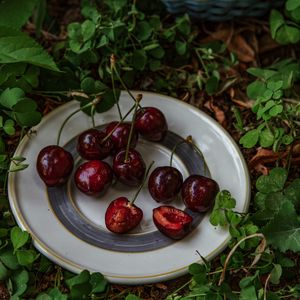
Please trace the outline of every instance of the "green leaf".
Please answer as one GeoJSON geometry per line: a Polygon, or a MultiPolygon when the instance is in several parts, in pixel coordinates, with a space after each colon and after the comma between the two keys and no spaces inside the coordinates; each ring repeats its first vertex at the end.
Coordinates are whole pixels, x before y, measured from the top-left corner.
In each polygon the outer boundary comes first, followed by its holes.
{"type": "Polygon", "coordinates": [[[147,56],[146,51],[142,49],[138,49],[133,52],[132,59],[132,65],[135,69],[140,71],[144,70],[147,60],[147,56]]]}
{"type": "Polygon", "coordinates": [[[262,175],[257,179],[256,183],[256,187],[260,192],[268,194],[268,193],[281,191],[282,190],[287,179],[287,173],[286,169],[277,167],[271,170],[270,174],[265,176],[266,175],[262,175]]]}
{"type": "Polygon", "coordinates": [[[23,231],[18,227],[16,226],[12,228],[10,237],[15,251],[20,248],[24,245],[25,245],[28,240],[29,240],[29,236],[28,232],[24,231],[23,231]]]}
{"type": "Polygon", "coordinates": [[[19,125],[25,127],[29,127],[37,125],[40,121],[42,117],[41,113],[36,111],[32,111],[34,112],[22,113],[15,113],[15,118],[19,125]]]}
{"type": "Polygon", "coordinates": [[[76,285],[89,282],[90,278],[90,274],[87,270],[83,270],[81,273],[67,280],[66,279],[66,284],[67,284],[69,288],[71,288],[76,285]]]}
{"type": "Polygon", "coordinates": [[[184,40],[184,42],[177,40],[176,39],[175,46],[176,50],[179,55],[184,55],[186,53],[187,49],[187,44],[184,40]]]}
{"type": "Polygon", "coordinates": [[[300,22],[300,5],[299,7],[292,11],[291,12],[291,18],[298,23],[300,22]]]}
{"type": "Polygon", "coordinates": [[[90,282],[92,286],[92,293],[101,293],[105,291],[107,286],[107,282],[103,275],[99,273],[92,273],[90,277],[90,282]]]}
{"type": "Polygon", "coordinates": [[[50,55],[34,40],[24,33],[15,29],[7,27],[0,26],[0,63],[11,63],[24,62],[38,66],[44,68],[55,71],[59,71],[55,63],[50,55]]]}
{"type": "Polygon", "coordinates": [[[250,74],[260,78],[267,79],[268,79],[274,75],[278,73],[277,72],[273,70],[266,69],[254,68],[248,68],[247,71],[250,74]]]}
{"type": "Polygon", "coordinates": [[[91,39],[93,36],[95,32],[96,28],[95,24],[91,21],[89,20],[85,20],[81,25],[81,35],[82,33],[83,41],[85,42],[91,39]]]}
{"type": "Polygon", "coordinates": [[[8,271],[4,264],[0,261],[0,280],[2,281],[6,279],[8,275],[8,271]]]}
{"type": "Polygon", "coordinates": [[[276,35],[276,41],[281,44],[284,45],[291,43],[298,43],[300,40],[300,29],[297,28],[292,26],[287,25],[283,25],[278,31],[276,35]]]}
{"type": "Polygon", "coordinates": [[[36,299],[37,300],[52,300],[54,299],[50,296],[44,293],[40,294],[39,294],[36,299]]]}
{"type": "Polygon", "coordinates": [[[289,11],[290,11],[294,10],[300,6],[300,2],[297,0],[287,0],[285,4],[286,9],[289,11]]]}
{"type": "Polygon", "coordinates": [[[37,107],[37,103],[34,101],[30,99],[24,99],[19,101],[15,104],[13,108],[13,111],[17,113],[25,113],[35,111],[37,107]]]}
{"type": "Polygon", "coordinates": [[[278,29],[285,24],[284,18],[280,12],[276,10],[272,10],[270,16],[270,25],[271,35],[273,39],[275,39],[278,29]]]}
{"type": "Polygon", "coordinates": [[[251,148],[255,146],[259,140],[260,132],[258,129],[253,129],[249,131],[240,139],[239,143],[243,145],[243,147],[247,148],[251,148]]]}
{"type": "Polygon", "coordinates": [[[14,292],[13,296],[20,296],[26,291],[28,282],[29,280],[29,273],[25,270],[23,269],[14,274],[13,277],[14,287],[13,292],[14,292]]]}
{"type": "Polygon", "coordinates": [[[282,268],[280,264],[274,264],[274,266],[271,272],[270,282],[273,284],[279,284],[282,273],[282,268]]]}
{"type": "Polygon", "coordinates": [[[153,30],[149,23],[145,21],[143,21],[138,23],[136,28],[137,30],[137,39],[141,41],[145,41],[145,40],[149,39],[152,34],[153,30]]]}
{"type": "Polygon", "coordinates": [[[300,211],[300,178],[296,178],[292,183],[290,183],[288,187],[284,189],[284,193],[293,204],[297,211],[300,211]]]}
{"type": "Polygon", "coordinates": [[[217,77],[213,76],[211,76],[211,78],[210,76],[206,82],[205,89],[208,95],[212,95],[217,92],[219,84],[219,79],[217,77]]]}
{"type": "Polygon", "coordinates": [[[115,89],[117,90],[115,90],[116,98],[117,99],[115,99],[113,90],[110,90],[106,91],[106,93],[101,96],[101,100],[96,106],[96,110],[99,114],[100,113],[110,110],[116,103],[119,99],[120,95],[120,90],[115,89]]]}
{"type": "Polygon", "coordinates": [[[14,121],[10,119],[9,119],[7,120],[6,120],[4,124],[3,129],[5,132],[6,133],[9,135],[13,135],[15,134],[14,121]]]}
{"type": "Polygon", "coordinates": [[[0,26],[8,26],[16,28],[21,28],[26,22],[32,14],[33,10],[35,6],[39,0],[28,0],[24,1],[14,0],[4,0],[0,1],[0,26]]]}
{"type": "Polygon", "coordinates": [[[185,15],[176,18],[176,22],[178,30],[183,34],[187,36],[190,34],[191,30],[191,24],[190,19],[188,15],[189,14],[185,14],[185,15]]]}
{"type": "Polygon", "coordinates": [[[16,253],[17,258],[20,265],[25,266],[32,264],[38,257],[40,255],[38,254],[33,250],[17,250],[16,253]]]}
{"type": "Polygon", "coordinates": [[[269,244],[283,252],[290,250],[296,252],[300,251],[300,221],[298,216],[293,205],[290,201],[286,201],[282,203],[282,204],[278,213],[274,217],[262,230],[263,233],[266,237],[268,244],[269,244]]]}
{"type": "Polygon", "coordinates": [[[64,294],[62,294],[60,290],[56,287],[52,289],[48,292],[49,296],[51,296],[51,299],[56,300],[67,300],[68,298],[68,296],[64,294]]]}
{"type": "Polygon", "coordinates": [[[2,93],[0,96],[0,104],[5,107],[10,109],[21,99],[25,96],[25,94],[22,89],[18,88],[6,88],[2,93]]]}
{"type": "Polygon", "coordinates": [[[189,273],[192,275],[202,274],[202,273],[206,274],[206,269],[205,265],[197,263],[194,263],[190,265],[188,269],[189,273]]]}
{"type": "Polygon", "coordinates": [[[266,148],[272,146],[275,140],[275,137],[270,129],[266,128],[260,132],[259,141],[259,142],[261,146],[266,148]]]}
{"type": "Polygon", "coordinates": [[[273,91],[276,91],[282,88],[283,86],[283,81],[268,81],[267,84],[267,88],[273,91]]]}
{"type": "Polygon", "coordinates": [[[281,113],[282,113],[283,109],[283,105],[279,104],[280,105],[276,105],[272,107],[269,111],[269,114],[272,116],[276,116],[281,113]]]}
{"type": "Polygon", "coordinates": [[[255,286],[250,286],[245,288],[244,288],[241,290],[239,299],[242,300],[258,300],[256,292],[256,290],[255,286]]]}
{"type": "Polygon", "coordinates": [[[1,251],[0,255],[0,259],[4,264],[7,268],[14,270],[18,269],[19,267],[19,265],[16,257],[13,253],[13,250],[11,249],[8,249],[1,251]]]}
{"type": "Polygon", "coordinates": [[[132,294],[130,294],[126,296],[125,300],[140,300],[142,299],[137,296],[132,294]]]}
{"type": "Polygon", "coordinates": [[[266,84],[258,80],[256,80],[247,86],[247,96],[251,99],[255,100],[259,97],[265,92],[266,88],[266,84]]]}

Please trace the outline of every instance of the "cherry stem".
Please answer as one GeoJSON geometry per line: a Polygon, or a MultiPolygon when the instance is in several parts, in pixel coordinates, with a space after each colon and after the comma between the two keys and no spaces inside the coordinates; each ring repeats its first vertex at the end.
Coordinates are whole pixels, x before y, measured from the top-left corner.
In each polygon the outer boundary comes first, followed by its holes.
{"type": "Polygon", "coordinates": [[[170,167],[172,167],[173,157],[176,151],[177,147],[181,145],[182,144],[186,143],[186,140],[182,140],[184,141],[181,141],[176,144],[175,145],[172,149],[170,160],[170,167]]]}
{"type": "Polygon", "coordinates": [[[190,134],[188,137],[187,135],[186,141],[189,145],[190,144],[203,160],[204,164],[204,173],[208,172],[207,171],[207,165],[202,152],[199,148],[195,143],[193,140],[192,136],[190,134]]]}
{"type": "Polygon", "coordinates": [[[91,108],[91,113],[92,125],[94,129],[95,127],[95,116],[94,118],[95,112],[95,105],[92,105],[91,108]]]}
{"type": "Polygon", "coordinates": [[[117,100],[115,88],[114,75],[113,76],[114,71],[113,68],[113,64],[111,64],[111,79],[113,92],[114,100],[117,106],[118,111],[120,120],[122,119],[122,115],[118,100],[117,100]]]}
{"type": "Polygon", "coordinates": [[[69,115],[64,121],[61,126],[58,134],[57,141],[56,145],[59,146],[59,144],[62,132],[63,129],[66,124],[71,118],[73,116],[79,112],[90,107],[91,106],[96,106],[96,104],[100,101],[100,97],[96,97],[95,99],[82,107],[81,107],[69,115]]]}
{"type": "Polygon", "coordinates": [[[142,98],[142,94],[138,94],[135,100],[134,111],[132,119],[131,124],[129,135],[126,148],[124,163],[128,162],[128,157],[129,153],[130,145],[132,138],[133,131],[134,127],[134,123],[136,118],[136,113],[140,102],[142,98]]]}
{"type": "Polygon", "coordinates": [[[133,205],[139,194],[143,187],[145,183],[151,168],[153,166],[154,162],[153,160],[148,167],[145,173],[143,180],[136,193],[132,200],[130,201],[130,205],[133,205]]]}
{"type": "Polygon", "coordinates": [[[110,132],[109,134],[102,139],[102,143],[106,141],[113,133],[118,126],[122,123],[124,122],[124,121],[130,113],[134,110],[136,105],[133,105],[131,108],[121,119],[110,132]]]}
{"type": "MultiPolygon", "coordinates": [[[[116,67],[116,59],[114,54],[112,54],[110,58],[111,68],[116,74],[118,79],[121,83],[123,87],[133,100],[136,102],[136,100],[134,96],[128,88],[127,86],[121,77],[116,67]]],[[[140,105],[138,106],[141,108],[143,108],[140,105]]]]}

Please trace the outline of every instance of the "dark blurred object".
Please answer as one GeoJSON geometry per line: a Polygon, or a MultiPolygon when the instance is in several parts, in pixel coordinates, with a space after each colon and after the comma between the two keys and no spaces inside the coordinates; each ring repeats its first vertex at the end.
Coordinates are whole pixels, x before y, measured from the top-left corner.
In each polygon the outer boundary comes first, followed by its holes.
{"type": "Polygon", "coordinates": [[[233,19],[237,17],[259,17],[264,15],[268,13],[270,9],[282,6],[284,4],[284,0],[267,0],[263,1],[257,0],[217,0],[219,1],[211,0],[160,0],[165,4],[168,11],[172,14],[178,15],[181,14],[188,13],[191,18],[199,20],[220,21],[224,21],[233,19]]]}

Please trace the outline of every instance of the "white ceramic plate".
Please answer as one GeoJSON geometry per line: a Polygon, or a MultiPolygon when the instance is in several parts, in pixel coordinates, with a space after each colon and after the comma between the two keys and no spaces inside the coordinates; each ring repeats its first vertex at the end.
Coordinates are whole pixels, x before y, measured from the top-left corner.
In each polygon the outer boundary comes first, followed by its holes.
{"type": "MultiPolygon", "coordinates": [[[[110,233],[105,229],[104,218],[105,209],[110,202],[119,196],[132,196],[136,190],[115,184],[103,198],[95,199],[84,195],[75,189],[71,179],[64,189],[60,190],[53,196],[52,190],[47,190],[37,173],[35,167],[37,155],[43,147],[55,143],[59,127],[69,114],[78,108],[78,102],[72,101],[55,110],[43,118],[42,122],[33,129],[37,133],[24,138],[17,149],[15,155],[26,157],[29,167],[23,171],[9,174],[9,198],[12,209],[19,226],[31,234],[36,248],[53,261],[67,269],[76,273],[86,269],[92,272],[101,272],[110,282],[128,284],[139,284],[157,282],[169,279],[185,274],[190,263],[201,262],[200,254],[208,260],[213,258],[225,248],[230,238],[228,230],[212,226],[209,222],[209,214],[204,215],[202,220],[188,236],[177,242],[166,239],[156,247],[142,249],[130,244],[136,239],[143,237],[143,243],[150,241],[155,243],[157,231],[152,221],[152,208],[159,206],[149,195],[146,185],[136,203],[144,212],[144,220],[136,231],[121,237],[112,234],[111,250],[109,245],[105,247],[89,238],[89,230],[106,234],[110,233]],[[81,226],[76,233],[67,226],[73,222],[64,217],[64,205],[69,205],[79,223],[85,231],[81,232],[81,226]],[[131,246],[127,250],[122,248],[128,242],[131,246]]],[[[250,196],[249,174],[240,150],[228,133],[214,120],[199,110],[181,101],[161,95],[142,91],[143,96],[142,106],[155,106],[165,113],[170,131],[183,138],[191,134],[203,153],[212,178],[217,181],[221,189],[228,189],[237,201],[236,210],[240,212],[247,212],[250,196]]],[[[169,165],[170,149],[161,144],[140,140],[138,147],[148,165],[153,159],[157,165],[169,165]]],[[[91,127],[91,118],[80,112],[70,120],[64,129],[60,144],[70,146],[81,132],[91,127]]],[[[107,112],[96,116],[96,125],[99,126],[118,119],[117,109],[114,108],[107,112]]],[[[185,179],[190,172],[190,168],[179,154],[174,156],[174,165],[182,171],[185,179]]],[[[127,112],[133,103],[127,93],[121,92],[120,105],[123,112],[127,112]]],[[[201,161],[195,160],[193,164],[194,168],[199,164],[199,170],[201,174],[201,161]]],[[[183,209],[182,203],[178,200],[174,205],[183,209]]]]}

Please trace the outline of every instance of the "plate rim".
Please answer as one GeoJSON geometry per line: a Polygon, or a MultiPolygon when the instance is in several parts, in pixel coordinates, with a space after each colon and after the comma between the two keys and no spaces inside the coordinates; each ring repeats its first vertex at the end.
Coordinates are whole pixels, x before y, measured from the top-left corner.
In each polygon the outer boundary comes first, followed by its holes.
{"type": "MultiPolygon", "coordinates": [[[[29,232],[32,237],[33,244],[41,253],[57,264],[75,273],[78,273],[85,269],[82,265],[78,264],[59,255],[38,238],[30,228],[23,217],[19,209],[14,189],[15,187],[14,177],[16,176],[15,172],[10,172],[8,176],[8,195],[10,206],[16,221],[20,228],[29,232]]],[[[245,185],[246,189],[245,194],[246,198],[242,208],[242,212],[247,212],[249,207],[251,198],[250,179],[249,171],[244,157],[239,147],[227,130],[220,125],[216,120],[198,108],[186,102],[170,96],[154,92],[135,90],[131,90],[131,92],[145,94],[152,96],[166,98],[179,104],[184,106],[195,113],[200,117],[206,119],[215,126],[228,138],[237,154],[243,168],[243,173],[246,180],[245,185]]],[[[103,274],[109,281],[116,283],[130,284],[145,283],[150,283],[168,280],[178,277],[187,273],[189,265],[159,274],[140,276],[111,275],[103,274]]],[[[55,115],[63,111],[69,106],[73,104],[77,100],[71,100],[56,108],[44,116],[39,124],[30,129],[36,131],[36,130],[55,115]]],[[[226,230],[226,239],[216,248],[205,257],[207,260],[211,260],[223,251],[228,244],[230,237],[228,230],[226,230]]],[[[25,135],[14,152],[14,156],[19,154],[30,140],[29,136],[25,135]]],[[[203,262],[201,258],[200,258],[194,262],[199,263],[203,262]]],[[[122,90],[120,95],[128,93],[122,90]]]]}

